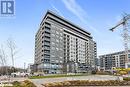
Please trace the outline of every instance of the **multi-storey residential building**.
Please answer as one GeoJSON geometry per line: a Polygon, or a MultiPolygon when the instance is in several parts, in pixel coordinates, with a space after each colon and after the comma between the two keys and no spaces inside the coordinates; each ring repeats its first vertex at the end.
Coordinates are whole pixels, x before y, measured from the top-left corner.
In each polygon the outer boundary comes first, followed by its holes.
{"type": "Polygon", "coordinates": [[[27,72],[29,73],[33,73],[34,71],[34,64],[30,63],[31,64],[28,64],[27,72]]]}
{"type": "Polygon", "coordinates": [[[104,70],[112,70],[114,68],[126,68],[130,67],[129,63],[127,63],[130,59],[130,51],[129,51],[127,56],[124,51],[120,51],[122,52],[118,52],[104,55],[99,56],[100,60],[100,68],[104,70]],[[129,59],[127,62],[126,59],[129,59]],[[126,58],[127,57],[129,58],[126,58]]]}
{"type": "Polygon", "coordinates": [[[99,58],[95,58],[95,64],[96,68],[98,66],[100,66],[100,59],[99,58]]]}
{"type": "Polygon", "coordinates": [[[75,25],[61,17],[54,13],[48,10],[40,25],[40,27],[35,37],[35,65],[37,65],[37,69],[38,71],[42,71],[46,73],[68,73],[81,72],[85,72],[95,66],[95,58],[97,57],[96,48],[96,42],[94,42],[92,37],[90,33],[75,25]]]}

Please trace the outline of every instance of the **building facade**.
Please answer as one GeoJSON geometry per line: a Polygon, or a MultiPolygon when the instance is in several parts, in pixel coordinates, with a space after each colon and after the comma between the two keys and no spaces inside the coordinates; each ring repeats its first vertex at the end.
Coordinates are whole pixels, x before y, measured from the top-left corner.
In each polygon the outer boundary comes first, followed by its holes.
{"type": "Polygon", "coordinates": [[[37,65],[37,70],[46,73],[68,73],[81,72],[85,72],[89,69],[95,66],[95,58],[97,57],[96,46],[96,42],[94,42],[92,37],[90,33],[84,30],[68,21],[56,14],[48,10],[42,21],[40,25],[40,27],[35,37],[35,65],[37,65]]]}
{"type": "Polygon", "coordinates": [[[34,64],[30,63],[31,64],[28,64],[27,72],[29,73],[33,73],[34,71],[34,64]]]}
{"type": "Polygon", "coordinates": [[[99,56],[100,60],[100,69],[107,70],[112,70],[114,68],[129,68],[130,66],[128,62],[129,61],[130,61],[130,51],[129,51],[127,56],[124,51],[120,51],[120,52],[113,53],[99,56]],[[128,60],[126,60],[127,58],[128,60]]]}

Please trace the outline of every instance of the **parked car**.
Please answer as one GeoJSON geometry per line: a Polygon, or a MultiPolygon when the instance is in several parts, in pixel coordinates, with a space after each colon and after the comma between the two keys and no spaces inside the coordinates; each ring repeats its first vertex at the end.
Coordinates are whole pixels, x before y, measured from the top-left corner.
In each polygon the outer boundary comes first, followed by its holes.
{"type": "Polygon", "coordinates": [[[11,73],[11,76],[16,77],[27,77],[31,74],[30,73],[24,72],[14,72],[16,73],[11,73]]]}
{"type": "Polygon", "coordinates": [[[45,75],[44,72],[34,72],[33,76],[44,76],[45,75]]]}

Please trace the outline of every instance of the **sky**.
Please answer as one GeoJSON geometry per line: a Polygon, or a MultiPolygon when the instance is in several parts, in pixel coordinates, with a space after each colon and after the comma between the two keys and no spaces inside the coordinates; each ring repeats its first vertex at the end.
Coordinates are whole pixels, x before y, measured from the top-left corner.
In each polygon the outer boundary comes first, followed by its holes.
{"type": "Polygon", "coordinates": [[[35,39],[35,35],[38,29],[39,29],[39,25],[47,10],[51,10],[61,16],[75,24],[81,27],[85,30],[89,32],[90,32],[93,37],[94,41],[96,41],[97,45],[97,56],[105,54],[124,50],[123,41],[121,35],[122,31],[122,27],[120,27],[114,32],[109,31],[109,29],[118,23],[122,17],[123,13],[130,13],[130,0],[15,0],[15,16],[11,17],[0,17],[0,45],[1,43],[4,47],[5,52],[6,51],[8,63],[6,64],[11,65],[11,59],[9,56],[9,51],[7,47],[7,40],[8,38],[12,38],[14,40],[17,47],[18,52],[15,59],[15,66],[23,68],[24,67],[24,63],[26,63],[26,67],[28,63],[33,63],[34,61],[34,49],[35,43],[34,45],[35,39]]]}

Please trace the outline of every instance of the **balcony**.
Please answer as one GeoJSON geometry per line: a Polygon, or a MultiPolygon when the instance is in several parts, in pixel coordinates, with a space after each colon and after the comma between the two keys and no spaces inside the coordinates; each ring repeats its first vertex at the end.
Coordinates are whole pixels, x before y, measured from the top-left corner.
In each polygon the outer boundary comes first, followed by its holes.
{"type": "Polygon", "coordinates": [[[47,26],[46,25],[44,31],[45,29],[45,31],[50,33],[51,28],[47,26]]]}
{"type": "Polygon", "coordinates": [[[45,47],[46,45],[49,46],[50,46],[50,41],[45,41],[44,43],[45,47]]]}
{"type": "Polygon", "coordinates": [[[44,53],[44,57],[50,58],[50,53],[44,53]]]}
{"type": "Polygon", "coordinates": [[[51,25],[50,23],[46,22],[45,21],[45,26],[49,28],[51,25]]]}
{"type": "Polygon", "coordinates": [[[47,57],[50,57],[50,53],[45,53],[44,51],[44,55],[47,55],[47,57]]]}
{"type": "Polygon", "coordinates": [[[44,33],[49,34],[50,34],[50,31],[49,30],[45,30],[44,33]]]}
{"type": "Polygon", "coordinates": [[[46,50],[44,50],[45,55],[46,54],[50,54],[50,51],[46,50]]]}
{"type": "Polygon", "coordinates": [[[43,62],[45,63],[49,63],[50,61],[50,59],[44,59],[43,62]]]}
{"type": "Polygon", "coordinates": [[[47,51],[50,50],[50,47],[46,46],[44,46],[44,51],[47,50],[47,51]]]}
{"type": "Polygon", "coordinates": [[[46,38],[45,36],[44,41],[46,42],[50,42],[50,38],[46,38]]]}
{"type": "Polygon", "coordinates": [[[46,33],[44,33],[44,37],[50,38],[52,36],[50,34],[46,33]]]}

